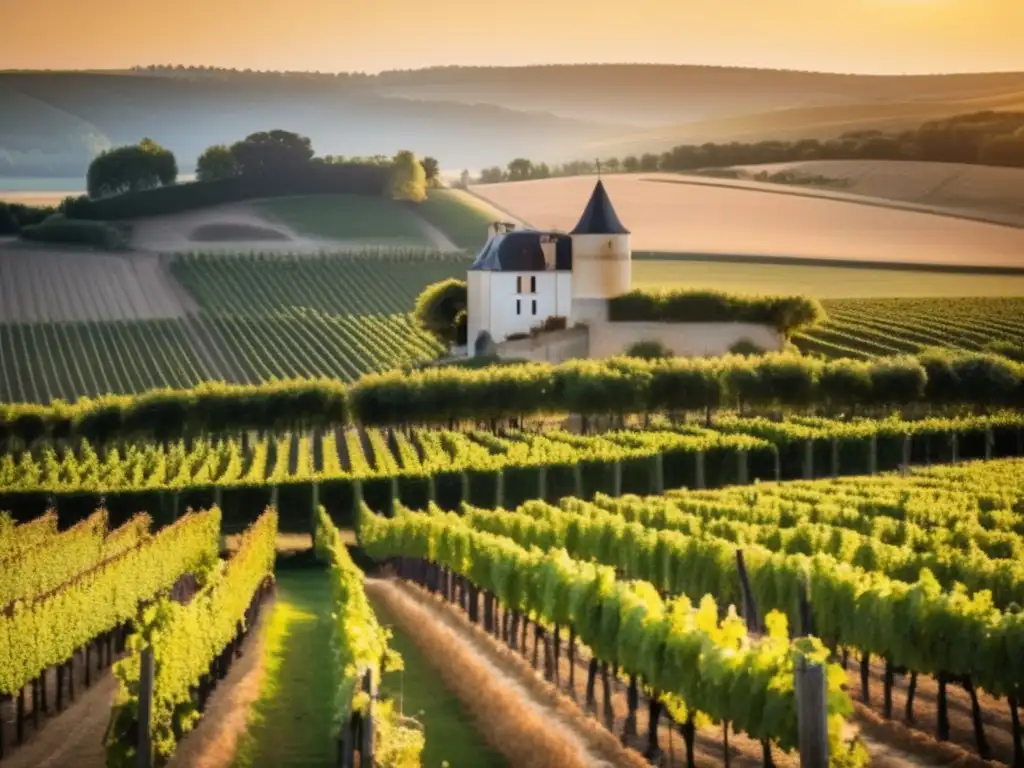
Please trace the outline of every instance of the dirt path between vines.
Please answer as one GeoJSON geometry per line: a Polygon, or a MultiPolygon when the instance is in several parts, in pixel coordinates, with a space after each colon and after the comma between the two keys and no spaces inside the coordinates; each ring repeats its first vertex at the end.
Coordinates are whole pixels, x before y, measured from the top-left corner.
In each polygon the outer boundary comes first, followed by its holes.
{"type": "Polygon", "coordinates": [[[439,671],[446,684],[473,712],[479,729],[486,739],[515,765],[574,767],[579,766],[638,766],[644,764],[638,755],[622,748],[615,739],[598,740],[593,732],[580,727],[579,722],[539,694],[536,688],[500,659],[496,648],[487,646],[486,639],[478,637],[432,597],[390,580],[368,579],[366,585],[368,594],[386,605],[388,610],[410,635],[423,654],[439,671]]]}
{"type": "Polygon", "coordinates": [[[179,742],[166,768],[226,768],[234,761],[240,737],[245,733],[249,709],[258,696],[263,674],[263,650],[266,624],[273,611],[276,600],[276,592],[264,600],[256,623],[243,643],[241,658],[234,660],[225,679],[219,682],[211,695],[202,718],[194,729],[179,742]]]}
{"type": "Polygon", "coordinates": [[[100,679],[84,692],[78,691],[74,702],[65,710],[46,721],[37,733],[33,734],[23,747],[15,747],[11,754],[0,763],[5,768],[104,768],[106,761],[103,739],[110,720],[112,702],[119,683],[108,669],[100,679]]]}

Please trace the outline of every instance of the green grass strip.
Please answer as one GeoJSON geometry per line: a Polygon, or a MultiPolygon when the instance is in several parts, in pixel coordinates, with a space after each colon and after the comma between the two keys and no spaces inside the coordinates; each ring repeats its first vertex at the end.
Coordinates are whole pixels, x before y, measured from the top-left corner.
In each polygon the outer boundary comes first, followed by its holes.
{"type": "Polygon", "coordinates": [[[439,768],[444,765],[453,768],[503,768],[508,765],[504,757],[489,747],[482,736],[472,725],[472,715],[452,692],[446,688],[440,674],[423,656],[408,633],[396,623],[392,614],[377,600],[370,596],[370,601],[381,624],[392,628],[393,634],[390,646],[402,655],[405,669],[399,672],[386,673],[381,681],[380,694],[394,699],[396,707],[423,724],[426,736],[426,744],[423,754],[423,768],[439,768]]]}
{"type": "Polygon", "coordinates": [[[283,768],[333,765],[335,750],[331,736],[331,722],[334,672],[323,667],[330,662],[331,628],[329,614],[331,607],[331,590],[327,571],[319,568],[279,570],[277,574],[278,596],[266,626],[263,650],[263,675],[258,698],[252,706],[245,734],[240,738],[238,750],[233,766],[237,768],[283,768]]]}

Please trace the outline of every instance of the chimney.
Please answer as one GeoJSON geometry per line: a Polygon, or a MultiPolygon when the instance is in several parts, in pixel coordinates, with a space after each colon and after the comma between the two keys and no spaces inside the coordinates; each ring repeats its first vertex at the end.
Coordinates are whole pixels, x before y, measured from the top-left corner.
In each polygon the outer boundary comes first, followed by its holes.
{"type": "Polygon", "coordinates": [[[556,239],[550,235],[544,234],[540,236],[540,246],[544,257],[546,270],[551,271],[556,268],[556,239]]]}

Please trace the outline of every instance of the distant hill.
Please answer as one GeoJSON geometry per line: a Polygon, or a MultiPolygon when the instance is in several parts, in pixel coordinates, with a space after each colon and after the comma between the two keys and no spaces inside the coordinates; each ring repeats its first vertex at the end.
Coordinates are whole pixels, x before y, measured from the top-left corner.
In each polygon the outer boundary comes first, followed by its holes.
{"type": "Polygon", "coordinates": [[[923,119],[985,109],[1020,107],[1024,102],[1024,73],[884,77],[716,67],[625,65],[576,65],[510,68],[437,68],[366,75],[330,75],[310,73],[259,73],[193,68],[145,68],[128,72],[0,72],[0,176],[79,176],[96,151],[149,136],[175,151],[183,173],[191,170],[198,154],[209,144],[234,141],[253,131],[279,127],[309,135],[320,154],[368,155],[406,148],[438,157],[445,169],[503,164],[517,155],[565,160],[636,151],[660,151],[685,141],[722,141],[838,134],[845,130],[917,124],[923,119]]]}

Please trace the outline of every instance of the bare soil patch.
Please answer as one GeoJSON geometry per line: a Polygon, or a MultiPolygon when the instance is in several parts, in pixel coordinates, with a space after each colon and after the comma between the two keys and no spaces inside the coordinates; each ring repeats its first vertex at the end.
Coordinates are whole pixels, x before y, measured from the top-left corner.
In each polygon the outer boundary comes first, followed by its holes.
{"type": "Polygon", "coordinates": [[[65,680],[62,712],[57,712],[56,669],[49,669],[44,677],[46,707],[41,696],[39,729],[33,727],[33,703],[31,686],[26,687],[25,706],[25,744],[16,746],[16,698],[0,704],[0,726],[3,730],[5,756],[0,763],[5,768],[63,768],[68,765],[77,768],[105,768],[106,758],[103,740],[109,723],[112,703],[117,687],[117,681],[109,667],[100,667],[97,652],[90,653],[90,686],[86,686],[85,653],[75,652],[73,663],[75,697],[73,701],[69,699],[70,690],[65,680]]]}
{"type": "Polygon", "coordinates": [[[277,230],[265,227],[259,227],[246,224],[226,223],[212,223],[199,226],[189,234],[189,240],[196,242],[268,241],[286,242],[291,240],[288,236],[277,230]]]}
{"type": "Polygon", "coordinates": [[[194,301],[183,291],[154,254],[137,253],[114,255],[47,247],[24,247],[20,243],[0,248],[0,322],[23,322],[113,320],[137,320],[184,317],[195,308],[194,301]]]}

